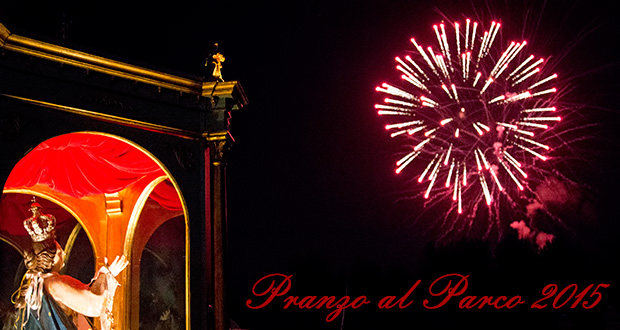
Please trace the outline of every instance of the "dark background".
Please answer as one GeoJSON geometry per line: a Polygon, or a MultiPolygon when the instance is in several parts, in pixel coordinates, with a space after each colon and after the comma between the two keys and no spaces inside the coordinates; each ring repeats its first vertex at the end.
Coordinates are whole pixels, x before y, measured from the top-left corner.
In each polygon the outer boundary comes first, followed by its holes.
{"type": "Polygon", "coordinates": [[[620,14],[617,8],[602,1],[434,1],[375,0],[349,1],[308,0],[304,1],[236,1],[143,3],[111,2],[4,3],[0,8],[0,21],[13,33],[188,77],[200,77],[211,44],[217,42],[224,57],[223,79],[241,81],[251,104],[232,116],[232,133],[236,140],[228,160],[228,210],[231,319],[245,329],[377,329],[400,328],[439,329],[449,328],[620,329],[618,278],[618,183],[618,117],[620,14]],[[596,124],[595,128],[582,130],[587,138],[569,161],[571,177],[585,186],[597,216],[571,215],[575,228],[541,252],[509,231],[499,244],[466,236],[438,243],[428,224],[441,215],[436,211],[425,212],[420,222],[421,204],[411,194],[405,180],[392,174],[397,152],[403,150],[388,137],[373,107],[379,99],[373,88],[395,75],[393,57],[410,48],[409,38],[415,36],[435,43],[431,27],[445,16],[462,20],[466,16],[487,24],[492,19],[501,19],[503,36],[527,37],[532,51],[554,57],[560,77],[574,88],[565,102],[581,105],[579,125],[596,124]],[[327,310],[283,310],[282,297],[261,310],[251,310],[244,305],[252,296],[252,285],[263,276],[273,273],[293,275],[292,295],[366,295],[373,303],[326,323],[327,310]],[[527,303],[511,310],[458,310],[456,299],[440,310],[423,310],[421,301],[429,297],[428,287],[435,278],[450,273],[470,275],[468,295],[521,295],[527,303]],[[583,289],[590,284],[609,283],[598,306],[590,310],[569,308],[533,310],[528,306],[540,297],[543,286],[556,282],[560,289],[573,282],[583,289]],[[402,294],[419,279],[423,281],[412,296],[413,305],[405,310],[379,310],[375,305],[382,296],[402,294]]]}

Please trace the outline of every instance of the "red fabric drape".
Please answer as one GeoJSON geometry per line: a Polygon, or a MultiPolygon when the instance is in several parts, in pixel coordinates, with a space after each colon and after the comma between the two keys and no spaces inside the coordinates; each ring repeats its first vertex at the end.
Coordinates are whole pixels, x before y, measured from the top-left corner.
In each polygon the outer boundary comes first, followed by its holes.
{"type": "MultiPolygon", "coordinates": [[[[20,187],[31,187],[37,184],[43,184],[58,192],[78,198],[91,195],[117,192],[142,179],[152,180],[165,174],[159,165],[142,151],[123,141],[102,135],[83,133],[73,133],[56,137],[43,142],[26,155],[15,167],[9,176],[4,189],[20,187]]],[[[181,210],[181,205],[178,195],[169,182],[157,186],[152,195],[153,199],[165,207],[174,210],[181,210]]]]}
{"type": "Polygon", "coordinates": [[[117,192],[147,176],[154,178],[164,174],[163,170],[150,158],[138,149],[120,140],[101,135],[75,133],[56,137],[42,143],[26,155],[16,166],[7,180],[5,188],[24,186],[28,187],[38,184],[44,184],[57,191],[77,198],[96,194],[117,192]]]}
{"type": "Polygon", "coordinates": [[[158,185],[152,192],[149,197],[158,203],[163,207],[169,210],[176,211],[182,211],[182,207],[177,191],[169,180],[165,180],[158,185]]]}

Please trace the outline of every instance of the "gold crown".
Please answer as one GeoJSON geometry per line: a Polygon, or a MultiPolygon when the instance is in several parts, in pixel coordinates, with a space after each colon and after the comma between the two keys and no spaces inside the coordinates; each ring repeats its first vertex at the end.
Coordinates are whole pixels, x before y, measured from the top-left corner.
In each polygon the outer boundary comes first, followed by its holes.
{"type": "Polygon", "coordinates": [[[36,202],[35,197],[33,197],[30,209],[32,213],[32,216],[24,220],[23,225],[33,241],[34,242],[40,242],[45,240],[49,238],[54,238],[55,234],[55,229],[56,221],[55,217],[50,214],[42,214],[41,212],[42,208],[40,204],[36,202]]]}

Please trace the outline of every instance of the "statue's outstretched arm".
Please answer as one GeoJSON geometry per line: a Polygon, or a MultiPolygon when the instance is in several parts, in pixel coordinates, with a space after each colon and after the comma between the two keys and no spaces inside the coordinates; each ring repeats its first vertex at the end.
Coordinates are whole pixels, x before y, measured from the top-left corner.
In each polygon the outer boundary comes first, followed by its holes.
{"type": "Polygon", "coordinates": [[[109,266],[102,267],[97,273],[94,280],[90,286],[83,283],[76,279],[66,275],[52,274],[45,279],[45,285],[49,293],[55,300],[71,310],[89,317],[102,317],[111,312],[114,294],[118,285],[119,285],[115,278],[128,264],[124,256],[116,258],[114,262],[109,266]]]}

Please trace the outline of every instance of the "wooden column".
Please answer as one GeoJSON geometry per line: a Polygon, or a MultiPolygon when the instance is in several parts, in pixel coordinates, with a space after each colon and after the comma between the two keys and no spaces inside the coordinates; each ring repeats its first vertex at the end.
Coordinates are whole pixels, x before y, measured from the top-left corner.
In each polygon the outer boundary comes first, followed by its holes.
{"type": "Polygon", "coordinates": [[[212,246],[213,278],[214,320],[215,330],[226,330],[230,329],[227,302],[227,263],[226,259],[227,249],[227,229],[226,206],[226,175],[225,152],[231,137],[227,134],[217,134],[211,135],[207,138],[211,145],[211,164],[212,172],[211,181],[212,203],[212,233],[213,237],[212,246]]]}

